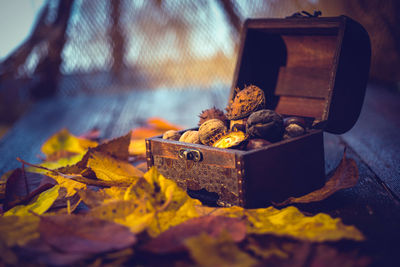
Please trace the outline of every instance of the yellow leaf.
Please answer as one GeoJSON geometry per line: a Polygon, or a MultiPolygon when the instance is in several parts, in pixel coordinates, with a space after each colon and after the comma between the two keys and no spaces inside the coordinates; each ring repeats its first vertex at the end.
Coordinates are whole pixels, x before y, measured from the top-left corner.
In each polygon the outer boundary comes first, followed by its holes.
{"type": "Polygon", "coordinates": [[[132,155],[142,155],[146,154],[146,148],[145,139],[132,139],[129,146],[129,154],[132,155]]]}
{"type": "Polygon", "coordinates": [[[48,157],[56,153],[61,151],[65,151],[74,153],[81,154],[85,153],[88,148],[97,146],[96,142],[81,138],[79,138],[73,135],[66,129],[62,129],[62,130],[52,136],[43,144],[41,149],[44,154],[48,157]]]}
{"type": "Polygon", "coordinates": [[[171,123],[161,118],[156,117],[152,117],[147,120],[147,124],[153,126],[153,127],[158,129],[167,131],[168,130],[181,130],[182,128],[182,127],[171,123]]]}
{"type": "Polygon", "coordinates": [[[70,197],[74,195],[77,191],[77,190],[86,188],[86,184],[75,181],[71,179],[66,178],[59,174],[55,172],[47,172],[46,175],[54,179],[59,185],[61,187],[65,188],[67,191],[67,193],[65,197],[70,197]]]}
{"type": "Polygon", "coordinates": [[[223,232],[223,234],[217,238],[214,238],[204,233],[196,237],[188,238],[185,242],[186,247],[188,247],[190,255],[196,263],[200,266],[219,266],[223,267],[240,266],[240,267],[255,266],[258,262],[258,261],[245,252],[241,250],[238,246],[230,237],[228,233],[223,232]]]}
{"type": "MultiPolygon", "coordinates": [[[[50,169],[57,169],[68,165],[72,165],[77,163],[82,159],[83,155],[84,154],[79,154],[77,155],[61,158],[55,161],[46,161],[37,165],[50,169]]],[[[41,169],[36,167],[28,166],[25,171],[45,174],[48,170],[41,169]]]]}
{"type": "Polygon", "coordinates": [[[124,161],[115,159],[104,153],[95,151],[89,156],[87,166],[89,167],[96,173],[96,177],[101,180],[108,181],[122,181],[120,180],[129,181],[134,181],[143,176],[143,172],[142,172],[133,166],[129,163],[124,161]]]}
{"type": "Polygon", "coordinates": [[[17,245],[22,246],[29,242],[30,240],[38,238],[39,234],[38,229],[40,218],[31,214],[22,217],[18,216],[6,216],[0,217],[0,240],[5,243],[7,247],[11,247],[17,245]]]}
{"type": "Polygon", "coordinates": [[[145,174],[144,178],[140,178],[135,181],[127,188],[121,188],[113,187],[95,192],[82,193],[83,201],[94,207],[91,211],[90,214],[99,218],[110,220],[128,227],[134,232],[137,233],[146,229],[151,236],[155,236],[171,227],[179,224],[187,220],[199,216],[194,206],[201,205],[200,201],[190,198],[185,191],[178,187],[174,181],[165,178],[157,172],[155,168],[153,168],[145,174]]]}
{"type": "Polygon", "coordinates": [[[4,213],[4,216],[9,216],[13,215],[20,216],[30,216],[32,211],[33,212],[40,215],[47,211],[52,205],[57,198],[59,194],[59,190],[60,186],[56,185],[51,188],[41,193],[37,198],[37,199],[30,204],[26,205],[20,205],[16,206],[4,213]]]}
{"type": "Polygon", "coordinates": [[[231,217],[242,218],[246,219],[248,232],[258,234],[272,234],[282,236],[288,236],[299,239],[316,242],[337,241],[343,239],[349,239],[359,241],[364,240],[364,236],[356,227],[344,225],[340,218],[333,218],[326,214],[320,213],[313,216],[306,216],[295,207],[290,206],[280,210],[273,207],[258,209],[244,209],[239,207],[219,208],[197,207],[197,211],[201,214],[208,214],[231,217]]]}
{"type": "Polygon", "coordinates": [[[271,207],[264,209],[250,210],[247,212],[248,220],[251,224],[247,229],[251,233],[263,234],[270,233],[278,235],[285,235],[292,236],[299,239],[317,242],[336,241],[343,239],[350,239],[358,241],[364,240],[364,237],[360,231],[353,226],[347,226],[343,224],[340,218],[333,218],[326,214],[320,213],[313,216],[306,216],[299,211],[296,207],[290,206],[281,210],[271,207]]]}

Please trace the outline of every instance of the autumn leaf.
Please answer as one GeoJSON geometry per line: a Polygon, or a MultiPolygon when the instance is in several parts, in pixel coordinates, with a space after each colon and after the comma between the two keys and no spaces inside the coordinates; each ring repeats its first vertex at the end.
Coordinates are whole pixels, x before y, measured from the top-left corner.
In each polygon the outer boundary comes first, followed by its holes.
{"type": "Polygon", "coordinates": [[[101,253],[113,250],[123,249],[132,245],[137,241],[135,235],[130,232],[128,228],[122,226],[114,223],[83,215],[72,215],[44,216],[40,217],[39,231],[42,239],[47,243],[57,250],[68,253],[101,253]]]}
{"type": "Polygon", "coordinates": [[[59,173],[53,172],[47,172],[46,175],[50,177],[56,181],[59,185],[61,187],[66,189],[67,191],[65,197],[70,197],[76,194],[77,190],[86,188],[86,184],[72,180],[72,179],[67,178],[59,173]]]}
{"type": "Polygon", "coordinates": [[[60,186],[56,185],[51,188],[45,191],[38,196],[36,200],[32,201],[33,202],[27,205],[19,205],[5,212],[3,216],[10,216],[14,215],[19,216],[24,216],[31,215],[31,211],[32,212],[36,214],[42,214],[48,210],[52,205],[57,198],[59,194],[59,190],[60,186]]]}
{"type": "Polygon", "coordinates": [[[326,183],[323,187],[306,195],[299,197],[291,197],[281,203],[274,203],[275,206],[283,206],[295,203],[306,203],[315,202],[323,200],[327,198],[336,192],[343,189],[350,188],[356,185],[359,177],[358,173],[358,169],[356,163],[353,159],[346,159],[346,153],[344,153],[343,157],[340,163],[334,172],[332,176],[326,183]]]}
{"type": "Polygon", "coordinates": [[[61,158],[66,156],[64,155],[73,155],[66,152],[68,152],[77,154],[81,154],[85,153],[88,148],[97,146],[97,142],[82,138],[79,138],[73,135],[66,129],[62,129],[62,130],[50,137],[42,146],[41,151],[45,154],[48,159],[49,157],[56,158],[61,158]]]}
{"type": "Polygon", "coordinates": [[[286,236],[308,241],[316,242],[337,241],[343,239],[347,239],[359,241],[364,240],[364,236],[356,227],[344,225],[340,218],[333,218],[326,214],[320,213],[313,216],[306,216],[295,207],[291,206],[279,210],[272,207],[263,208],[257,209],[244,209],[240,207],[219,208],[197,207],[197,211],[201,214],[208,214],[246,219],[248,233],[263,234],[272,234],[280,236],[286,236]]]}
{"type": "Polygon", "coordinates": [[[147,123],[148,125],[157,129],[164,130],[164,131],[171,130],[175,130],[177,131],[182,129],[182,127],[178,125],[173,124],[161,118],[157,117],[152,117],[147,119],[147,123]]]}
{"type": "Polygon", "coordinates": [[[121,160],[115,159],[108,155],[104,153],[93,151],[88,158],[87,167],[91,168],[95,173],[97,178],[101,180],[110,181],[118,181],[122,180],[132,182],[136,179],[143,176],[143,172],[142,172],[129,163],[121,160]]]}
{"type": "Polygon", "coordinates": [[[7,247],[17,246],[23,246],[31,240],[39,237],[38,227],[39,225],[39,217],[31,214],[26,215],[28,216],[0,216],[0,242],[4,242],[7,247]]]}
{"type": "Polygon", "coordinates": [[[206,233],[210,236],[216,238],[224,231],[228,232],[233,241],[238,242],[242,241],[246,235],[246,227],[244,222],[240,219],[217,216],[204,216],[197,218],[191,219],[176,226],[172,227],[147,243],[142,249],[155,253],[162,254],[178,252],[184,249],[184,243],[186,239],[200,235],[202,233],[206,233]]]}
{"type": "Polygon", "coordinates": [[[114,158],[120,160],[128,161],[129,156],[129,152],[128,150],[130,142],[131,136],[130,132],[123,136],[113,139],[101,144],[96,147],[89,149],[79,162],[75,163],[75,164],[58,168],[57,171],[66,174],[81,174],[87,167],[88,159],[92,153],[97,152],[105,153],[114,158]]]}
{"type": "Polygon", "coordinates": [[[247,253],[241,250],[235,242],[230,238],[229,233],[223,232],[219,237],[215,238],[203,233],[198,236],[187,239],[185,243],[193,260],[200,266],[225,266],[229,267],[234,266],[244,267],[257,265],[258,261],[247,253]]]}
{"type": "Polygon", "coordinates": [[[153,117],[155,118],[149,118],[146,122],[146,124],[142,127],[137,128],[132,131],[131,139],[132,138],[129,148],[129,153],[132,155],[145,155],[146,151],[145,139],[151,137],[163,134],[166,130],[181,130],[182,127],[170,123],[160,118],[153,117]]]}

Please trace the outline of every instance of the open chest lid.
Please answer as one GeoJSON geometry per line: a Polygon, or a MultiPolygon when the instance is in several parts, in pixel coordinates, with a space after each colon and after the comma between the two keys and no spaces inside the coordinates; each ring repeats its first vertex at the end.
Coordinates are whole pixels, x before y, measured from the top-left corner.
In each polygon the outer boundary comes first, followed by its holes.
{"type": "Polygon", "coordinates": [[[267,101],[267,108],[276,110],[280,114],[314,118],[325,131],[339,134],[348,131],[355,123],[360,113],[365,93],[369,72],[371,48],[368,34],[360,24],[345,16],[325,18],[297,18],[275,19],[250,19],[245,22],[241,37],[241,42],[230,98],[234,99],[235,87],[242,89],[247,85],[253,84],[264,90],[267,101]]]}

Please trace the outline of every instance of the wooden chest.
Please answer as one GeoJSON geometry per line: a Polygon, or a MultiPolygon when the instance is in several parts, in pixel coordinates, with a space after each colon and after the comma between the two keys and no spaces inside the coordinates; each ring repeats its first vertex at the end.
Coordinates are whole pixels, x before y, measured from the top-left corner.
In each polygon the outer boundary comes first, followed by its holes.
{"type": "Polygon", "coordinates": [[[292,196],[298,197],[321,187],[325,182],[323,132],[341,134],[352,128],[358,118],[363,102],[370,64],[370,41],[367,33],[360,24],[345,16],[326,18],[249,19],[245,22],[241,38],[241,43],[230,98],[234,98],[234,88],[252,84],[259,86],[264,91],[267,101],[267,108],[272,109],[285,116],[300,116],[312,121],[314,126],[305,135],[281,141],[263,148],[248,151],[215,148],[207,146],[166,140],[159,136],[146,139],[148,168],[155,165],[164,176],[174,180],[192,194],[209,203],[215,201],[220,205],[237,205],[249,208],[264,207],[272,201],[279,202],[292,196]]]}

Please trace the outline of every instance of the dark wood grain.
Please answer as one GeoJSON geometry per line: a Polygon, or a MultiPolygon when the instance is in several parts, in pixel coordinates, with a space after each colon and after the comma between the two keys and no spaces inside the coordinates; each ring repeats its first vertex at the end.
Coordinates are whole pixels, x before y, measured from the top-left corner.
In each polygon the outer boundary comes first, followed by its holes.
{"type": "Polygon", "coordinates": [[[396,196],[400,198],[400,94],[398,91],[390,90],[381,85],[375,84],[371,84],[367,92],[364,104],[359,120],[352,130],[343,135],[343,139],[349,144],[360,157],[396,196]]]}
{"type": "MultiPolygon", "coordinates": [[[[323,212],[328,213],[332,216],[342,218],[345,223],[356,225],[367,237],[366,249],[384,265],[389,265],[397,260],[400,241],[400,233],[397,228],[400,223],[400,206],[397,196],[399,186],[399,138],[398,134],[399,124],[397,118],[399,114],[399,94],[373,84],[368,90],[360,120],[353,129],[343,136],[324,134],[325,158],[326,174],[333,170],[340,161],[345,146],[348,147],[348,156],[356,160],[360,175],[359,183],[353,188],[343,190],[318,203],[297,205],[302,211],[312,214],[323,212]]],[[[125,94],[93,96],[81,96],[73,98],[55,98],[37,103],[8,133],[0,142],[0,173],[21,166],[15,159],[17,156],[31,162],[40,162],[36,155],[40,153],[41,144],[50,136],[65,126],[76,135],[96,127],[102,132],[101,138],[116,137],[143,123],[145,119],[151,116],[159,116],[185,127],[197,126],[197,113],[213,105],[222,108],[226,105],[229,88],[215,88],[211,90],[200,89],[184,91],[163,89],[158,91],[136,91],[125,94]]]]}

